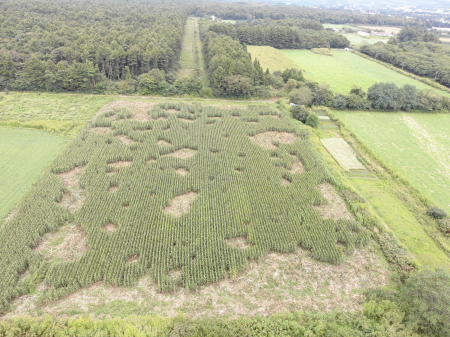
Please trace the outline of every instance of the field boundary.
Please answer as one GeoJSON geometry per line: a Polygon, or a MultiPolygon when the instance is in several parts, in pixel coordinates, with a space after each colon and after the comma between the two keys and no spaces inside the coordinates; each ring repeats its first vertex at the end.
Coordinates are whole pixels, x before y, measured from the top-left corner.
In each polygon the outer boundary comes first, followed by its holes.
{"type": "Polygon", "coordinates": [[[420,191],[410,184],[410,182],[398,172],[390,166],[382,159],[354,132],[340,119],[331,112],[327,112],[332,121],[336,122],[340,128],[342,137],[358,152],[363,153],[375,162],[375,164],[379,165],[383,170],[376,167],[372,167],[375,174],[381,179],[388,181],[393,190],[393,194],[399,198],[408,209],[422,225],[429,237],[434,240],[439,247],[450,257],[450,248],[446,242],[442,239],[442,235],[437,229],[437,223],[425,214],[428,207],[435,206],[435,202],[431,200],[420,191]],[[404,190],[398,186],[400,184],[404,190]],[[407,201],[414,201],[412,202],[405,202],[407,201]]]}
{"type": "Polygon", "coordinates": [[[400,74],[404,75],[428,85],[436,89],[443,91],[447,93],[450,93],[450,89],[435,82],[430,82],[432,81],[428,78],[413,74],[398,68],[386,62],[381,61],[373,58],[356,50],[352,50],[353,53],[366,59],[370,60],[379,64],[400,74]]]}

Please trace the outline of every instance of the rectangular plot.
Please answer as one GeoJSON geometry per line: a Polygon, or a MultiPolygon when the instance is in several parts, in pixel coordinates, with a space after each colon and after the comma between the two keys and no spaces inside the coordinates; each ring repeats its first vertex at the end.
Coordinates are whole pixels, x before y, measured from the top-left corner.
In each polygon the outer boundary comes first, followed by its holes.
{"type": "Polygon", "coordinates": [[[345,171],[356,170],[362,170],[366,168],[359,162],[354,153],[349,145],[344,139],[340,138],[329,138],[327,139],[321,139],[321,141],[326,150],[329,152],[336,161],[345,171]]]}

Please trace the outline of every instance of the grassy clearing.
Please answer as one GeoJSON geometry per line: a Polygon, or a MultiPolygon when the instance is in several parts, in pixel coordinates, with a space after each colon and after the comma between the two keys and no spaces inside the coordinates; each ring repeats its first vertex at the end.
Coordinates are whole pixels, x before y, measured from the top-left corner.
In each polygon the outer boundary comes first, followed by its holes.
{"type": "Polygon", "coordinates": [[[269,251],[284,253],[295,252],[299,246],[309,250],[308,256],[324,262],[341,263],[355,250],[368,242],[369,234],[359,223],[332,212],[333,216],[322,216],[323,210],[334,205],[318,187],[333,183],[334,179],[318,156],[303,129],[297,130],[290,120],[279,115],[277,110],[258,107],[243,109],[225,109],[174,103],[153,106],[147,115],[124,106],[102,110],[93,124],[75,139],[71,143],[27,194],[15,217],[0,230],[0,267],[5,272],[0,275],[0,292],[3,308],[15,296],[28,293],[37,286],[33,280],[44,279],[43,297],[54,299],[102,281],[117,286],[133,286],[147,274],[160,291],[174,290],[181,286],[190,289],[228,277],[236,277],[237,273],[247,268],[248,260],[262,258],[269,251]],[[61,261],[38,253],[62,243],[71,253],[64,255],[71,261],[61,261]],[[87,245],[78,245],[79,240],[61,242],[58,235],[41,237],[47,232],[63,231],[73,232],[73,237],[86,239],[87,245]],[[53,237],[59,242],[46,242],[53,237]]]}
{"type": "Polygon", "coordinates": [[[0,221],[3,222],[4,217],[10,212],[14,204],[20,197],[36,180],[48,164],[63,147],[65,143],[64,138],[41,131],[9,128],[0,128],[0,221]]]}
{"type": "Polygon", "coordinates": [[[391,34],[395,35],[399,33],[401,31],[402,27],[384,26],[359,26],[359,27],[372,30],[377,31],[381,30],[387,33],[387,34],[391,34]]]}
{"type": "Polygon", "coordinates": [[[394,168],[405,177],[418,189],[441,207],[450,212],[450,141],[447,133],[450,128],[450,114],[402,113],[355,112],[336,112],[335,114],[341,119],[369,146],[390,166],[394,168]]]}
{"type": "Polygon", "coordinates": [[[282,54],[280,50],[274,48],[269,46],[247,46],[248,50],[251,54],[253,59],[256,58],[259,60],[263,69],[269,68],[270,72],[277,71],[283,71],[289,68],[301,69],[301,67],[296,63],[289,58],[282,54]]]}
{"type": "Polygon", "coordinates": [[[412,254],[423,267],[430,268],[443,268],[450,269],[450,259],[440,248],[433,239],[429,237],[423,226],[414,216],[403,203],[390,192],[390,188],[388,184],[382,180],[378,179],[352,178],[352,183],[370,203],[378,214],[386,223],[406,249],[412,254]]]}
{"type": "Polygon", "coordinates": [[[195,27],[196,22],[194,17],[189,17],[186,22],[184,35],[183,37],[181,54],[180,55],[180,61],[181,68],[179,71],[179,76],[187,76],[195,72],[196,70],[194,45],[196,41],[194,37],[195,27]]]}
{"type": "Polygon", "coordinates": [[[7,126],[33,128],[55,133],[66,136],[73,136],[77,134],[104,104],[114,99],[112,96],[101,96],[74,94],[26,93],[11,92],[7,95],[3,95],[3,100],[0,100],[0,126],[7,126]]]}
{"type": "Polygon", "coordinates": [[[435,92],[440,95],[450,97],[450,94],[431,87],[419,81],[398,73],[379,64],[366,59],[353,53],[340,50],[333,50],[333,57],[319,55],[307,50],[280,50],[284,55],[290,58],[302,68],[306,71],[305,75],[309,78],[321,82],[327,82],[333,91],[348,94],[354,84],[362,87],[365,91],[372,85],[378,82],[393,82],[400,86],[407,84],[415,85],[419,89],[427,89],[435,92]]]}

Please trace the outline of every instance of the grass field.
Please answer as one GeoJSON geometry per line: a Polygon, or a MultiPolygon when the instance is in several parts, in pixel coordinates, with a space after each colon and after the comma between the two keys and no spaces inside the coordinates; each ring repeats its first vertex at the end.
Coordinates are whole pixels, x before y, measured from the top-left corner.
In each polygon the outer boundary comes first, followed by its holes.
{"type": "Polygon", "coordinates": [[[4,309],[13,297],[28,293],[40,285],[35,281],[44,279],[41,294],[44,298],[55,299],[99,282],[120,286],[137,286],[140,279],[147,275],[157,290],[195,289],[200,285],[231,277],[247,268],[249,259],[260,259],[269,252],[292,253],[300,247],[307,249],[308,258],[327,263],[345,263],[347,256],[368,243],[370,235],[351,215],[331,184],[334,180],[314,149],[303,129],[298,130],[289,119],[279,115],[279,111],[262,107],[224,109],[179,103],[147,104],[148,114],[139,104],[124,106],[123,102],[103,109],[92,125],[77,136],[56,159],[27,194],[13,218],[5,223],[0,230],[0,289],[0,303],[4,309]]]}
{"type": "Polygon", "coordinates": [[[382,30],[388,34],[392,34],[395,35],[399,33],[402,28],[401,27],[385,26],[359,26],[359,27],[376,31],[377,30],[382,30]]]}
{"type": "Polygon", "coordinates": [[[4,218],[11,210],[17,200],[36,180],[50,162],[63,147],[65,143],[65,139],[59,136],[40,131],[23,129],[8,128],[0,127],[0,223],[2,223],[4,218]]]}
{"type": "Polygon", "coordinates": [[[94,95],[69,94],[33,93],[24,93],[12,92],[7,95],[2,95],[3,100],[0,100],[0,126],[26,127],[44,130],[66,136],[73,136],[77,134],[103,105],[108,102],[113,100],[114,96],[94,95]]]}
{"type": "Polygon", "coordinates": [[[305,75],[309,78],[319,82],[327,82],[333,91],[348,94],[354,84],[362,87],[365,91],[372,85],[378,82],[393,82],[400,86],[407,84],[415,85],[419,89],[428,89],[444,96],[450,97],[450,94],[433,88],[421,82],[396,72],[381,65],[361,57],[355,54],[341,50],[332,50],[334,57],[318,55],[308,50],[281,50],[281,53],[290,58],[302,68],[306,71],[305,75]]]}
{"type": "Polygon", "coordinates": [[[260,62],[263,69],[269,68],[270,72],[278,71],[282,71],[289,68],[302,69],[299,65],[286,56],[279,50],[269,46],[247,46],[248,51],[251,53],[253,59],[257,58],[260,62]]]}
{"type": "Polygon", "coordinates": [[[359,191],[371,204],[377,213],[386,223],[406,249],[412,254],[423,267],[428,268],[441,268],[450,269],[450,259],[446,254],[426,232],[423,226],[414,216],[402,202],[392,194],[388,185],[380,179],[352,178],[352,183],[359,191]]]}
{"type": "Polygon", "coordinates": [[[336,115],[340,118],[369,146],[385,161],[399,172],[439,206],[450,212],[450,140],[448,133],[450,126],[450,114],[409,113],[347,112],[336,112],[336,115]]]}
{"type": "Polygon", "coordinates": [[[194,45],[196,41],[194,36],[195,28],[195,18],[191,17],[187,19],[185,27],[185,32],[183,38],[182,45],[182,49],[180,55],[180,61],[181,68],[179,71],[179,76],[187,76],[195,72],[196,67],[195,60],[195,54],[194,45]]]}

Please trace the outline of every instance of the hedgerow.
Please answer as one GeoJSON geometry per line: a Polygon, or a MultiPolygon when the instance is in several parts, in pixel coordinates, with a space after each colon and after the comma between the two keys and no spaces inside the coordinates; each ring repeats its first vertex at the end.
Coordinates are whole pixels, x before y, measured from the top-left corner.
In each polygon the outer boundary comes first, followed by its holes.
{"type": "Polygon", "coordinates": [[[68,145],[17,206],[17,214],[0,228],[0,309],[5,312],[11,299],[31,291],[42,279],[46,287],[44,299],[55,299],[102,280],[117,286],[134,286],[144,274],[150,274],[160,291],[170,291],[180,286],[193,289],[202,284],[218,281],[228,275],[232,277],[246,268],[248,259],[258,259],[269,251],[292,252],[299,247],[309,250],[312,258],[337,265],[356,247],[364,245],[369,239],[368,231],[355,221],[326,219],[313,206],[325,203],[324,197],[317,186],[323,183],[337,184],[309,141],[307,131],[296,129],[287,118],[279,117],[277,111],[268,108],[226,109],[196,105],[166,103],[152,107],[147,121],[137,121],[125,110],[107,112],[101,115],[68,145]],[[78,258],[68,261],[60,259],[47,260],[35,248],[39,246],[45,233],[56,231],[66,224],[78,224],[86,233],[88,250],[78,258]],[[251,137],[266,132],[284,133],[296,138],[294,142],[272,141],[267,149],[253,142],[251,137]],[[189,193],[195,197],[188,212],[172,215],[164,210],[174,199],[189,193]],[[78,192],[65,185],[61,176],[75,169],[81,173],[78,192]],[[234,247],[227,241],[234,238],[243,238],[249,245],[244,249],[234,247]],[[80,207],[78,211],[66,206],[66,200],[79,196],[80,207]],[[305,171],[297,174],[289,171],[290,165],[300,160],[305,171]],[[182,167],[185,176],[176,171],[182,167]],[[116,162],[127,163],[121,168],[116,162]]]}

